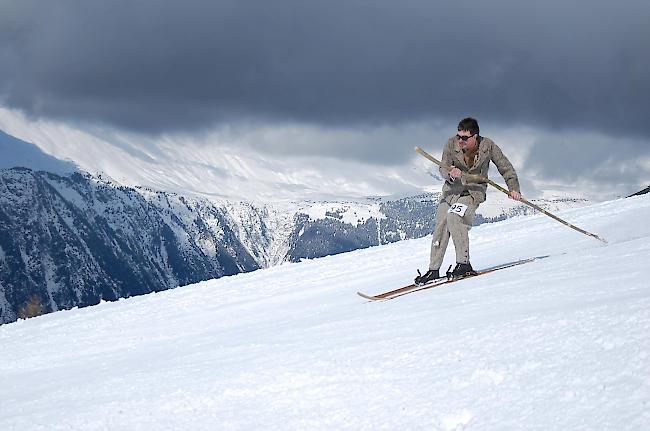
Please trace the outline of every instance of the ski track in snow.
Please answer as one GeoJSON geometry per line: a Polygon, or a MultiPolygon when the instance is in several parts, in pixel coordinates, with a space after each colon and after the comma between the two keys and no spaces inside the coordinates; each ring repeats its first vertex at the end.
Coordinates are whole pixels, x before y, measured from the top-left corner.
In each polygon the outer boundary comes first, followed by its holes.
{"type": "MultiPolygon", "coordinates": [[[[356,292],[377,293],[407,284],[427,262],[430,237],[266,269],[89,308],[65,311],[1,326],[0,430],[313,430],[519,430],[650,430],[650,284],[646,270],[650,255],[650,195],[564,211],[560,216],[609,240],[607,247],[544,216],[523,217],[477,227],[471,231],[472,262],[476,269],[531,256],[551,255],[546,259],[385,302],[366,302],[356,292]]],[[[455,261],[451,245],[444,265],[455,261]]]]}

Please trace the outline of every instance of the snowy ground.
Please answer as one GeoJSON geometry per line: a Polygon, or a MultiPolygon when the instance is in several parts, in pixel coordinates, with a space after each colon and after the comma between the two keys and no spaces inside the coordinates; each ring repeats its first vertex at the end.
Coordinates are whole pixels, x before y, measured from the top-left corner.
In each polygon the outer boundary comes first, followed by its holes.
{"type": "MultiPolygon", "coordinates": [[[[61,312],[0,327],[0,430],[381,430],[516,430],[650,430],[650,284],[647,265],[650,259],[650,195],[561,212],[564,218],[611,241],[607,247],[544,216],[514,219],[472,229],[472,262],[477,269],[530,256],[552,255],[545,259],[482,277],[380,303],[363,301],[355,292],[374,293],[398,287],[413,278],[415,267],[426,268],[429,239],[413,240],[245,274],[90,308],[61,312]]],[[[454,260],[451,248],[445,265],[454,260]]]]}

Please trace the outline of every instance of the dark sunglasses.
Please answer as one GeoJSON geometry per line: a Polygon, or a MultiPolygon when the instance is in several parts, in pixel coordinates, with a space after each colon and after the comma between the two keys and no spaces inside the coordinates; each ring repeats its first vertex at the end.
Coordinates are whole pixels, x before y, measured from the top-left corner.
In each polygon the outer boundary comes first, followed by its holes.
{"type": "Polygon", "coordinates": [[[466,141],[473,137],[474,136],[476,135],[474,134],[469,136],[465,136],[455,135],[461,140],[466,141]]]}

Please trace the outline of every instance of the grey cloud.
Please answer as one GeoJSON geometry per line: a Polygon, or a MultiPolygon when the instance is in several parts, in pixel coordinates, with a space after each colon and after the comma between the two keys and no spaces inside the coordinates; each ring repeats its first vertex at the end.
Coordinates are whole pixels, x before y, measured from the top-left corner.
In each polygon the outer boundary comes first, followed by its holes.
{"type": "MultiPolygon", "coordinates": [[[[559,140],[540,143],[530,154],[525,168],[545,176],[557,176],[572,180],[577,175],[595,175],[587,167],[601,164],[620,143],[621,166],[636,166],[635,160],[650,155],[650,142],[645,137],[650,118],[650,56],[648,52],[650,5],[646,0],[630,0],[625,2],[560,0],[529,2],[517,0],[466,1],[392,0],[265,1],[237,0],[168,2],[149,0],[62,0],[47,2],[32,0],[3,0],[0,4],[0,102],[34,116],[108,126],[152,136],[168,133],[189,133],[240,124],[302,125],[315,132],[303,133],[296,142],[257,139],[254,148],[278,154],[304,153],[351,158],[386,164],[400,164],[413,157],[412,145],[429,147],[421,130],[436,130],[431,139],[441,146],[446,135],[444,123],[451,129],[465,115],[477,116],[484,130],[525,126],[543,133],[569,133],[585,151],[567,152],[559,140]],[[578,139],[581,132],[604,137],[598,145],[578,139]],[[428,129],[408,125],[431,123],[428,129]]],[[[614,178],[623,168],[602,169],[603,175],[614,178]]],[[[642,168],[634,174],[642,181],[650,175],[642,168]]]]}
{"type": "Polygon", "coordinates": [[[650,141],[618,136],[614,137],[590,133],[567,132],[563,134],[543,134],[531,148],[526,160],[519,171],[529,178],[535,178],[543,183],[560,185],[568,190],[582,190],[597,199],[610,199],[615,196],[626,196],[644,188],[650,183],[650,141]]]}
{"type": "Polygon", "coordinates": [[[420,1],[249,1],[72,1],[42,2],[31,0],[2,2],[2,92],[6,104],[39,115],[108,122],[116,126],[149,133],[191,129],[243,117],[305,122],[323,125],[396,122],[426,118],[458,119],[469,111],[483,120],[505,123],[519,122],[544,127],[590,128],[608,132],[641,133],[650,119],[647,46],[650,5],[644,1],[611,2],[573,1],[522,2],[513,0],[442,2],[420,1]]]}

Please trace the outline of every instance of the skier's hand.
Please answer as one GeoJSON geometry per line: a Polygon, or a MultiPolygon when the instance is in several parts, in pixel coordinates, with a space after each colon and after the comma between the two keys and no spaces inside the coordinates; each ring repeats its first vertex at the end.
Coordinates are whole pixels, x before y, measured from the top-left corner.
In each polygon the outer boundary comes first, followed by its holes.
{"type": "Polygon", "coordinates": [[[520,199],[521,201],[521,195],[519,192],[515,191],[510,191],[509,196],[511,199],[519,201],[520,199]]]}
{"type": "Polygon", "coordinates": [[[462,171],[456,167],[453,167],[449,172],[450,177],[455,180],[455,179],[459,178],[462,174],[462,171]]]}

